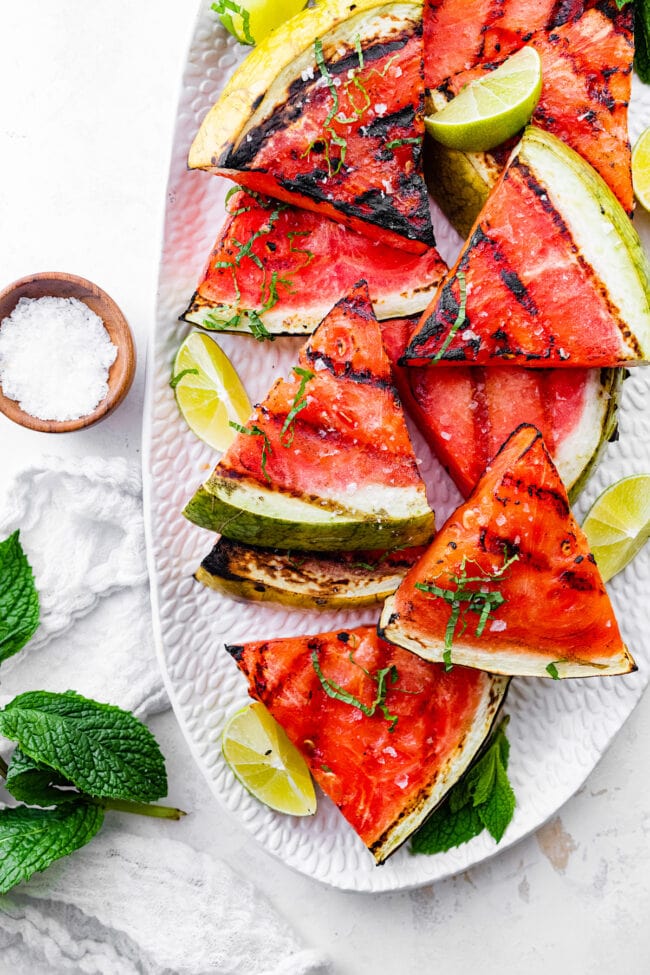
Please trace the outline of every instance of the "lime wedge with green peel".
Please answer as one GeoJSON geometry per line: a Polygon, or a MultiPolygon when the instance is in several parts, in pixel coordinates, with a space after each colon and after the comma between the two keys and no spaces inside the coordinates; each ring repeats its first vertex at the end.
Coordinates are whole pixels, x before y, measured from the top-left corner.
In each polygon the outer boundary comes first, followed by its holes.
{"type": "Polygon", "coordinates": [[[650,211],[650,126],[641,134],[634,147],[631,158],[633,187],[636,198],[646,211],[650,211]]]}
{"type": "Polygon", "coordinates": [[[215,0],[211,7],[219,16],[226,30],[244,44],[255,45],[281,24],[299,12],[304,8],[306,0],[215,0]]]}
{"type": "Polygon", "coordinates": [[[624,478],[606,489],[594,503],[584,520],[583,528],[603,579],[607,581],[624,568],[638,553],[650,536],[650,474],[641,474],[624,478]]]}
{"type": "Polygon", "coordinates": [[[227,356],[213,339],[195,331],[187,337],[179,348],[173,367],[171,382],[180,411],[191,430],[203,441],[218,450],[223,451],[229,447],[237,433],[230,423],[245,424],[252,411],[251,403],[236,371],[227,356]]]}
{"type": "Polygon", "coordinates": [[[443,108],[432,116],[425,118],[426,131],[436,140],[447,147],[466,152],[477,152],[489,150],[513,136],[527,124],[539,100],[542,84],[542,70],[539,54],[532,47],[524,47],[507,59],[495,70],[471,83],[461,91],[443,108]]]}
{"type": "Polygon", "coordinates": [[[307,764],[297,749],[290,741],[284,731],[261,703],[255,702],[242,709],[230,718],[223,732],[222,747],[225,760],[237,778],[253,796],[274,810],[286,814],[300,816],[314,815],[316,808],[316,794],[307,764]]]}

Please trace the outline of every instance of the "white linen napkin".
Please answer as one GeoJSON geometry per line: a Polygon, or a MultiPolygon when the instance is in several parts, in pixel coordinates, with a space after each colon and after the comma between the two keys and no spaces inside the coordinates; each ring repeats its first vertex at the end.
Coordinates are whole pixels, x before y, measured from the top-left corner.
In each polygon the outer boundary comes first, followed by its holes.
{"type": "MultiPolygon", "coordinates": [[[[228,865],[179,842],[162,839],[152,823],[150,839],[123,831],[109,818],[88,846],[0,898],[0,970],[20,975],[54,975],[71,972],[93,975],[208,975],[313,975],[329,970],[323,957],[304,948],[285,922],[247,880],[237,876],[228,865]]],[[[0,517],[0,540],[17,528],[34,572],[41,605],[41,624],[30,644],[0,666],[0,704],[27,690],[75,691],[146,715],[169,707],[153,648],[139,471],[122,459],[86,458],[82,460],[47,460],[20,473],[8,495],[5,513],[0,517]]]]}

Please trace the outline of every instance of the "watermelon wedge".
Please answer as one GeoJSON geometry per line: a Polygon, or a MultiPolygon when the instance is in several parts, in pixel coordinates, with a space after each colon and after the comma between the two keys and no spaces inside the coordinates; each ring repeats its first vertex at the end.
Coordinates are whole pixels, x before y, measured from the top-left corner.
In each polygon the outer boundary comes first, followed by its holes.
{"type": "MultiPolygon", "coordinates": [[[[631,150],[627,128],[634,46],[632,5],[619,9],[613,3],[588,10],[581,16],[549,30],[541,30],[528,37],[526,44],[535,48],[541,57],[543,84],[540,100],[532,119],[533,124],[559,137],[591,164],[603,178],[628,214],[633,211],[634,201],[631,174],[631,150]]],[[[460,233],[465,237],[507,161],[511,143],[487,153],[460,153],[430,141],[427,147],[427,172],[431,191],[445,213],[460,233]]],[[[483,56],[479,63],[446,79],[428,94],[429,109],[436,111],[470,82],[498,66],[512,49],[507,44],[493,57],[483,56]]]]}
{"type": "Polygon", "coordinates": [[[501,181],[494,189],[456,263],[421,320],[403,361],[420,364],[432,361],[448,364],[515,365],[534,367],[609,367],[646,362],[650,348],[650,268],[637,234],[617,200],[595,171],[556,137],[530,126],[514,153],[501,181]]]}
{"type": "Polygon", "coordinates": [[[567,495],[537,428],[523,424],[508,439],[465,504],[449,518],[420,562],[408,574],[398,591],[385,602],[379,629],[380,635],[430,660],[475,667],[501,674],[550,677],[604,676],[627,673],[637,668],[623,643],[613,609],[584,534],[570,512],[567,495]]]}
{"type": "Polygon", "coordinates": [[[433,451],[447,470],[465,498],[471,494],[488,464],[514,429],[522,423],[531,423],[539,429],[571,499],[578,497],[607,442],[615,436],[617,410],[624,373],[622,369],[527,369],[523,367],[428,366],[403,368],[396,365],[408,345],[414,324],[408,320],[393,320],[381,324],[384,344],[394,366],[394,376],[403,402],[433,451]]]}
{"type": "Polygon", "coordinates": [[[223,175],[250,189],[334,219],[386,245],[421,253],[434,244],[427,192],[420,168],[423,133],[422,2],[388,3],[383,0],[334,0],[299,13],[261,42],[243,62],[204,121],[190,150],[189,167],[223,175]]]}
{"type": "Polygon", "coordinates": [[[264,547],[318,551],[395,548],[423,544],[431,538],[435,519],[428,505],[382,340],[380,328],[373,314],[366,285],[362,282],[336,305],[303,348],[291,377],[277,381],[246,427],[242,429],[209,478],[188,504],[184,513],[191,520],[232,540],[264,547]]]}
{"type": "Polygon", "coordinates": [[[195,574],[197,580],[208,587],[240,599],[273,602],[301,608],[320,609],[354,608],[379,603],[396,590],[406,573],[424,553],[424,546],[388,551],[326,552],[313,554],[245,546],[222,537],[203,561],[195,574]]]}
{"type": "Polygon", "coordinates": [[[384,861],[425,819],[464,772],[490,732],[507,690],[507,679],[456,666],[450,673],[378,638],[374,626],[317,635],[273,640],[226,647],[248,679],[250,696],[262,701],[306,759],[313,777],[365,843],[378,864],[384,861]],[[336,686],[356,700],[356,706],[333,696],[336,686]],[[378,696],[383,697],[379,706],[371,707],[378,696]]]}
{"type": "Polygon", "coordinates": [[[423,255],[412,255],[368,238],[317,214],[236,189],[227,204],[228,216],[214,247],[200,283],[183,318],[207,329],[264,334],[310,334],[334,304],[362,277],[367,281],[375,313],[379,319],[418,314],[426,308],[446,270],[446,266],[434,247],[428,248],[423,255]]]}

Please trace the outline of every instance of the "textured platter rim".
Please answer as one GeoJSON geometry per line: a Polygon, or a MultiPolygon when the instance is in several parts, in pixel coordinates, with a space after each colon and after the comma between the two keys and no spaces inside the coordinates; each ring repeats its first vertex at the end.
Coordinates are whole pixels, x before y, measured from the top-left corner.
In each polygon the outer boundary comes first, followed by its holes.
{"type": "MultiPolygon", "coordinates": [[[[292,869],[342,890],[361,892],[386,892],[416,888],[449,877],[501,852],[543,825],[579,789],[638,702],[647,682],[647,667],[643,667],[633,683],[617,677],[624,694],[622,713],[582,749],[574,759],[573,776],[567,783],[552,783],[543,791],[541,807],[519,813],[499,847],[484,835],[449,853],[431,857],[411,857],[402,850],[380,868],[375,868],[362,845],[353,847],[350,864],[336,855],[335,843],[350,830],[333,806],[325,809],[325,826],[311,840],[320,849],[305,851],[299,842],[284,850],[280,841],[287,825],[274,822],[277,814],[264,815],[250,805],[256,801],[240,795],[241,787],[214,770],[218,767],[218,725],[211,721],[218,690],[208,684],[197,690],[194,674],[201,662],[191,657],[181,663],[173,658],[175,649],[163,628],[163,614],[171,608],[183,612],[191,584],[186,573],[169,576],[156,553],[161,539],[161,516],[156,496],[160,478],[155,472],[160,437],[156,435],[157,400],[167,395],[156,372],[159,353],[164,360],[163,328],[171,329],[169,312],[165,305],[165,249],[184,213],[172,207],[180,171],[175,164],[184,109],[190,104],[188,79],[193,57],[202,63],[209,55],[207,37],[214,46],[216,37],[226,53],[233,46],[219,38],[219,28],[211,21],[208,0],[201,0],[190,46],[178,104],[170,170],[164,235],[161,249],[159,293],[148,346],[143,427],[143,491],[147,550],[156,652],[166,688],[183,735],[193,757],[224,812],[246,829],[265,849],[292,869]]],[[[551,681],[517,682],[516,700],[521,708],[530,692],[550,703],[554,690],[551,681]]],[[[597,494],[598,478],[592,478],[585,497],[597,494]]],[[[650,467],[650,449],[641,459],[650,467]]],[[[650,101],[644,108],[650,123],[650,101]]],[[[183,333],[179,328],[175,333],[179,343],[183,333]]],[[[170,525],[163,519],[163,528],[169,533],[170,525]]],[[[609,696],[618,700],[618,690],[609,696]]],[[[553,779],[551,766],[545,770],[553,779]]],[[[198,673],[199,686],[204,676],[198,673]]]]}

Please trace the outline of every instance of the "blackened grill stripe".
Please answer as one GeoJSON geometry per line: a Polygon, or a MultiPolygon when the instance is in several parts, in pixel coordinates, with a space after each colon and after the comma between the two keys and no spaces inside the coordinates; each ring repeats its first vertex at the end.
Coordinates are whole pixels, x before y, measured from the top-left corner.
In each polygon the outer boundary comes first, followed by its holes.
{"type": "Polygon", "coordinates": [[[507,270],[503,267],[500,271],[501,279],[508,289],[527,312],[533,316],[538,315],[538,309],[527,288],[514,270],[507,270]]]}

